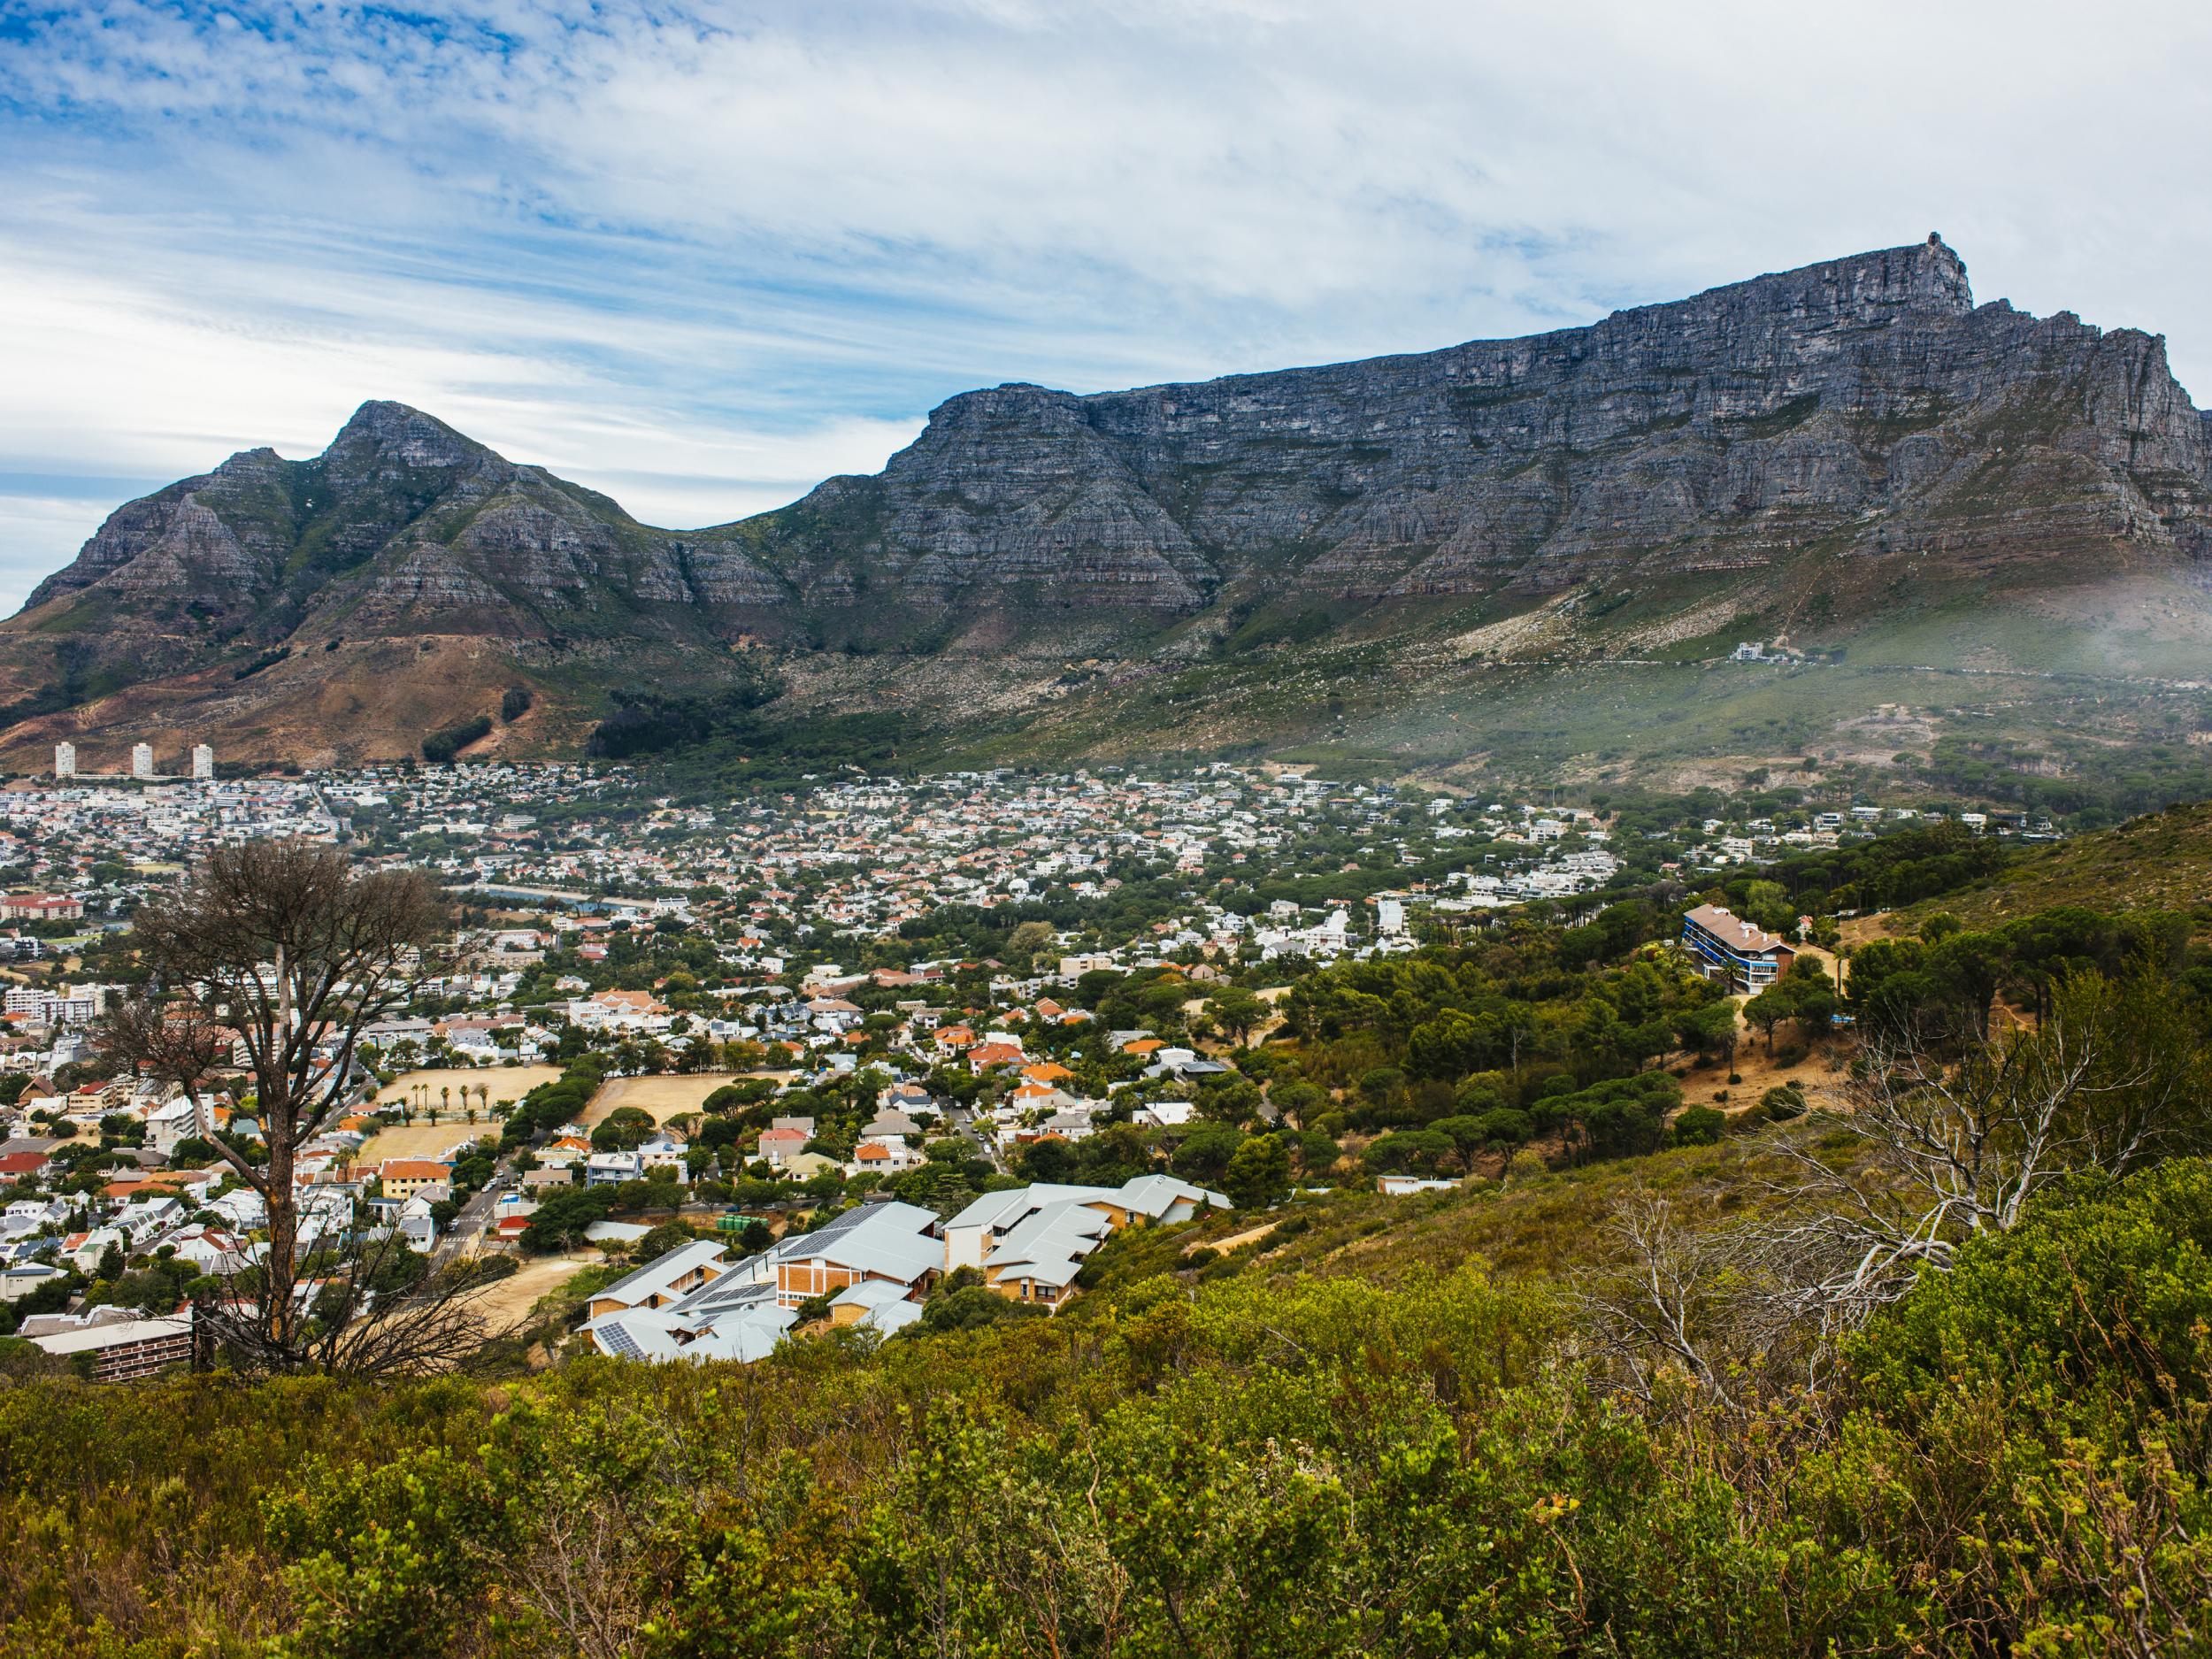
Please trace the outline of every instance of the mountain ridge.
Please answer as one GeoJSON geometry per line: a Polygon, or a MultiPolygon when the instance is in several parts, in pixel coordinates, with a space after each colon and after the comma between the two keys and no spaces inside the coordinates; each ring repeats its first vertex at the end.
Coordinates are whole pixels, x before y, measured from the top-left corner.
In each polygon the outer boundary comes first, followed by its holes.
{"type": "Polygon", "coordinates": [[[12,702],[0,753],[21,764],[56,734],[102,736],[191,716],[253,757],[395,755],[519,678],[545,695],[546,710],[517,746],[569,749],[638,682],[708,690],[757,677],[762,650],[776,661],[794,718],[818,712],[820,695],[891,709],[920,695],[995,699],[1009,718],[1059,694],[1026,664],[1053,658],[1090,678],[1146,680],[1225,649],[1388,639],[1403,662],[1467,637],[1587,595],[1581,614],[1624,606],[1625,649],[1710,619],[1819,634],[1822,611],[1864,625],[1872,565],[1903,560],[1915,584],[1965,592],[2001,569],[2025,589],[2084,584],[2133,565],[2177,578],[2212,553],[2212,426],[2170,375],[2162,336],[1975,303],[1963,261],[1937,239],[1762,276],[1541,335],[1083,396],[1018,382],[955,395],[878,474],[833,476],[786,508],[692,531],[644,526],[604,495],[504,457],[405,404],[365,402],[321,456],[295,463],[259,448],[122,507],[0,632],[0,684],[12,702]],[[855,676],[837,657],[895,657],[921,671],[855,676]],[[296,732],[306,710],[336,731],[296,732]]]}

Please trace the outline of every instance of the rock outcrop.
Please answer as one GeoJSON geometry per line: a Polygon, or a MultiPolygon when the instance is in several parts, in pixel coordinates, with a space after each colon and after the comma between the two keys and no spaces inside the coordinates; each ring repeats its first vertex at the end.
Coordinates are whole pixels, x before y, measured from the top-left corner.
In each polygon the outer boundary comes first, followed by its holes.
{"type": "Polygon", "coordinates": [[[845,593],[856,567],[926,605],[1041,581],[1063,603],[1141,602],[1194,610],[1239,581],[1317,597],[1372,599],[1558,588],[1625,572],[1760,565],[1779,549],[1822,545],[1839,557],[1908,544],[1963,556],[2031,556],[2084,535],[2149,538],[2195,555],[2207,548],[2212,464],[2204,420],[2172,379],[2159,338],[1974,304],[1962,262],[1935,239],[1724,288],[1681,302],[1624,311],[1591,327],[1411,356],[1075,398],[1021,385],[966,394],[938,409],[920,439],[874,480],[836,480],[787,513],[780,561],[802,593],[845,593]],[[826,536],[811,507],[822,495],[864,503],[857,531],[826,536]]]}
{"type": "Polygon", "coordinates": [[[687,534],[641,526],[604,496],[499,456],[414,409],[367,403],[319,457],[294,463],[258,449],[120,509],[0,634],[0,667],[23,713],[44,713],[136,681],[220,670],[257,652],[427,635],[475,637],[541,654],[642,640],[711,664],[740,639],[806,649],[868,640],[943,649],[988,620],[995,642],[1087,617],[1131,656],[1207,614],[1463,609],[1477,597],[1525,604],[1580,585],[1631,587],[1788,564],[1800,587],[1863,559],[1908,554],[1959,571],[2064,563],[2101,548],[2193,560],[2212,550],[2212,425],[2174,381],[2159,337],[1974,303],[1962,260],[1936,239],[1769,276],[1550,334],[1414,355],[1085,396],[1014,384],[953,397],[879,476],[833,478],[785,510],[687,534]]]}

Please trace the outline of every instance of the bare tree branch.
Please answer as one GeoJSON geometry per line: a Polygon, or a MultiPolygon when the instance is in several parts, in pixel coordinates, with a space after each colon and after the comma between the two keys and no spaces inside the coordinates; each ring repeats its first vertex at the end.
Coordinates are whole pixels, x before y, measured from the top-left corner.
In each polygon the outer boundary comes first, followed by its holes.
{"type": "MultiPolygon", "coordinates": [[[[109,1056],[182,1087],[196,1107],[215,1065],[243,1047],[267,1159],[261,1166],[227,1144],[223,1157],[265,1200],[268,1246],[257,1270],[250,1336],[239,1316],[211,1315],[235,1353],[270,1371],[392,1364],[390,1334],[357,1346],[331,1340],[329,1333],[354,1323],[369,1306],[365,1286],[312,1317],[298,1294],[301,1207],[296,1176],[297,1156],[351,1097],[362,1031],[404,1004],[449,932],[449,910],[434,886],[417,871],[360,872],[336,849],[304,842],[255,841],[212,851],[177,895],[141,912],[132,935],[152,974],[149,992],[110,1014],[102,1038],[109,1056]]],[[[423,1331],[442,1348],[451,1339],[450,1320],[440,1314],[423,1331]]],[[[373,1323],[390,1333],[394,1317],[388,1302],[373,1323]]]]}

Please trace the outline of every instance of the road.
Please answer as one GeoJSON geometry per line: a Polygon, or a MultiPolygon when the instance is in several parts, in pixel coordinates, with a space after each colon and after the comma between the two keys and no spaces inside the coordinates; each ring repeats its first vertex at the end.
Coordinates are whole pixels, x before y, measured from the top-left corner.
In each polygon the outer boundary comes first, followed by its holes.
{"type": "Polygon", "coordinates": [[[433,1267],[442,1267],[463,1255],[465,1247],[472,1251],[480,1235],[490,1221],[493,1206],[502,1188],[501,1182],[513,1175],[512,1155],[501,1158],[495,1164],[492,1179],[466,1201],[432,1252],[433,1267]]]}

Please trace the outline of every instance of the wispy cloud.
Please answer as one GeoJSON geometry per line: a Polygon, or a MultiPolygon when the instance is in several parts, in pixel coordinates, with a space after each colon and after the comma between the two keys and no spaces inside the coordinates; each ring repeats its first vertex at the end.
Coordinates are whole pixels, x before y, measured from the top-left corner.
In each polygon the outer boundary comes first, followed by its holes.
{"type": "MultiPolygon", "coordinates": [[[[1610,308],[1941,229],[1968,257],[1983,296],[2170,331],[2181,373],[2212,386],[2212,331],[2200,326],[2197,278],[2212,250],[2199,165],[2209,15],[2162,3],[2084,28],[2078,10],[2040,0],[1928,8],[1881,0],[1845,13],[1709,1],[1693,5],[1005,0],[594,5],[587,0],[465,0],[430,16],[380,8],[87,1],[0,27],[0,127],[12,165],[0,214],[0,472],[169,477],[253,442],[311,452],[365,396],[415,401],[519,458],[545,462],[666,523],[716,521],[786,500],[827,471],[873,468],[950,391],[1012,377],[1089,388],[1426,346],[1586,321],[1610,308]]],[[[16,505],[0,526],[0,603],[68,556],[81,518],[16,505]]]]}

